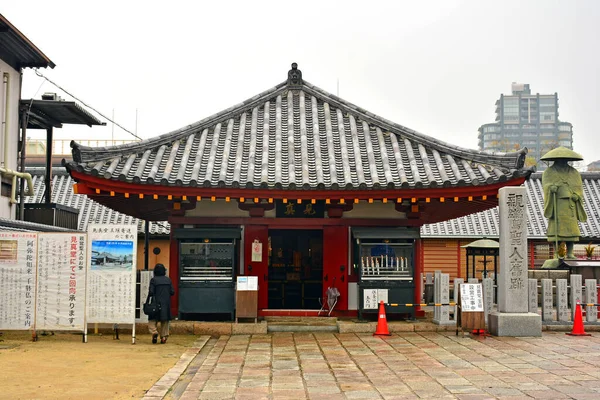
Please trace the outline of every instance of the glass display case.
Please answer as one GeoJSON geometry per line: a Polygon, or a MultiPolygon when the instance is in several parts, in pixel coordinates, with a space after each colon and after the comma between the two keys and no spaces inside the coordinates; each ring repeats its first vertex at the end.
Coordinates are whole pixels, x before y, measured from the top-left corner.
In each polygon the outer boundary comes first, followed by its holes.
{"type": "Polygon", "coordinates": [[[371,243],[363,240],[359,248],[359,252],[358,265],[360,269],[360,276],[362,280],[376,281],[381,280],[385,281],[389,280],[408,281],[413,281],[413,243],[407,243],[378,242],[371,243]]]}
{"type": "Polygon", "coordinates": [[[181,281],[222,281],[233,282],[234,243],[209,243],[181,243],[180,248],[180,259],[181,273],[180,277],[181,281]]]}
{"type": "Polygon", "coordinates": [[[236,239],[222,240],[206,240],[199,241],[190,239],[180,241],[179,264],[179,297],[179,312],[182,318],[194,320],[193,314],[229,314],[231,319],[234,319],[235,301],[235,275],[236,239]]]}
{"type": "Polygon", "coordinates": [[[414,239],[398,239],[368,238],[368,239],[355,239],[354,258],[354,267],[359,277],[359,318],[363,317],[365,313],[377,313],[380,300],[387,304],[399,304],[399,306],[385,308],[387,313],[407,314],[414,319],[415,309],[411,306],[400,306],[400,304],[414,304],[415,283],[414,272],[414,239]]]}

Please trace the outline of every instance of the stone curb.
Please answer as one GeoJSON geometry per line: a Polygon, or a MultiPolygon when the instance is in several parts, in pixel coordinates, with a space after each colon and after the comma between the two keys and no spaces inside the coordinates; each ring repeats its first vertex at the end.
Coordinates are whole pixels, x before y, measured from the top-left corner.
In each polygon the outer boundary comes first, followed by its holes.
{"type": "Polygon", "coordinates": [[[143,399],[149,400],[162,399],[176,382],[186,369],[190,363],[208,341],[210,337],[206,336],[202,336],[196,340],[192,346],[185,351],[175,365],[169,369],[165,375],[156,382],[146,393],[143,399]]]}
{"type": "MultiPolygon", "coordinates": [[[[170,325],[170,334],[208,335],[214,337],[225,335],[241,335],[264,334],[271,332],[307,332],[332,331],[332,327],[337,326],[337,333],[372,333],[376,331],[377,322],[369,321],[357,321],[337,320],[335,325],[325,327],[318,325],[313,327],[309,324],[300,325],[270,324],[267,320],[256,323],[212,322],[182,321],[172,321],[170,325]]],[[[438,332],[453,331],[457,328],[453,323],[446,325],[439,325],[429,321],[388,321],[388,329],[390,333],[399,332],[438,332]]],[[[542,331],[559,331],[570,332],[573,326],[572,322],[560,323],[542,323],[542,331]]],[[[592,323],[584,322],[584,330],[594,332],[600,332],[600,323],[592,323]]],[[[147,324],[140,323],[136,325],[136,332],[147,332],[147,324]]],[[[112,327],[103,327],[98,331],[104,334],[113,334],[112,327]]],[[[131,332],[131,328],[121,328],[119,333],[126,334],[131,332]]]]}

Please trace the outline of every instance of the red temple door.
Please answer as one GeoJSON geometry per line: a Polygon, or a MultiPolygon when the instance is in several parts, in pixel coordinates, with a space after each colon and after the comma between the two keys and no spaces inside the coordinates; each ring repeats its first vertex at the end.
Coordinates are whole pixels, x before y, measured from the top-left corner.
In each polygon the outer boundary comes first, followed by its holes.
{"type": "Polygon", "coordinates": [[[340,294],[335,310],[348,310],[348,304],[348,230],[348,226],[325,226],[323,229],[323,296],[325,296],[328,287],[334,286],[339,290],[340,294]]]}
{"type": "Polygon", "coordinates": [[[258,284],[259,288],[258,299],[258,310],[268,308],[268,234],[268,227],[265,225],[246,225],[244,229],[244,271],[246,276],[254,276],[258,277],[258,284]],[[252,246],[255,240],[262,244],[262,261],[252,261],[252,246]]]}

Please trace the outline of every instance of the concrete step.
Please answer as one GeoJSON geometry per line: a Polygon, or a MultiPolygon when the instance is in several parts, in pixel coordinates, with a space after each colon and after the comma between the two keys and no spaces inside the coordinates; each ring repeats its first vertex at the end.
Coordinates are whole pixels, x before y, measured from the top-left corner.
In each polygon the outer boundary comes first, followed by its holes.
{"type": "Polygon", "coordinates": [[[267,332],[333,332],[338,333],[337,318],[333,317],[308,317],[286,316],[268,316],[264,318],[267,323],[267,332]]]}
{"type": "Polygon", "coordinates": [[[284,316],[265,316],[264,319],[268,325],[276,325],[305,326],[335,326],[337,323],[337,318],[333,317],[306,317],[284,316]]]}
{"type": "Polygon", "coordinates": [[[303,332],[324,332],[339,333],[338,325],[296,325],[274,324],[270,324],[270,322],[267,326],[267,333],[282,332],[292,332],[296,333],[303,332]]]}

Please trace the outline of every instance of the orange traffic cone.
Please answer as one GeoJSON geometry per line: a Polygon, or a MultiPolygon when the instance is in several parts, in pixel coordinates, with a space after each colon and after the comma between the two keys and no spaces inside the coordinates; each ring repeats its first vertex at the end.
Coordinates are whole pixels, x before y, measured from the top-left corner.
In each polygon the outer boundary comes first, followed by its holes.
{"type": "Polygon", "coordinates": [[[386,317],[385,308],[383,301],[380,301],[378,316],[378,322],[376,330],[377,331],[373,334],[374,336],[379,335],[383,335],[390,336],[388,329],[387,321],[386,317]]]}
{"type": "Polygon", "coordinates": [[[566,333],[567,335],[576,336],[591,336],[591,334],[589,334],[585,333],[582,316],[582,312],[580,303],[578,302],[577,302],[575,314],[574,324],[571,333],[566,333]]]}

